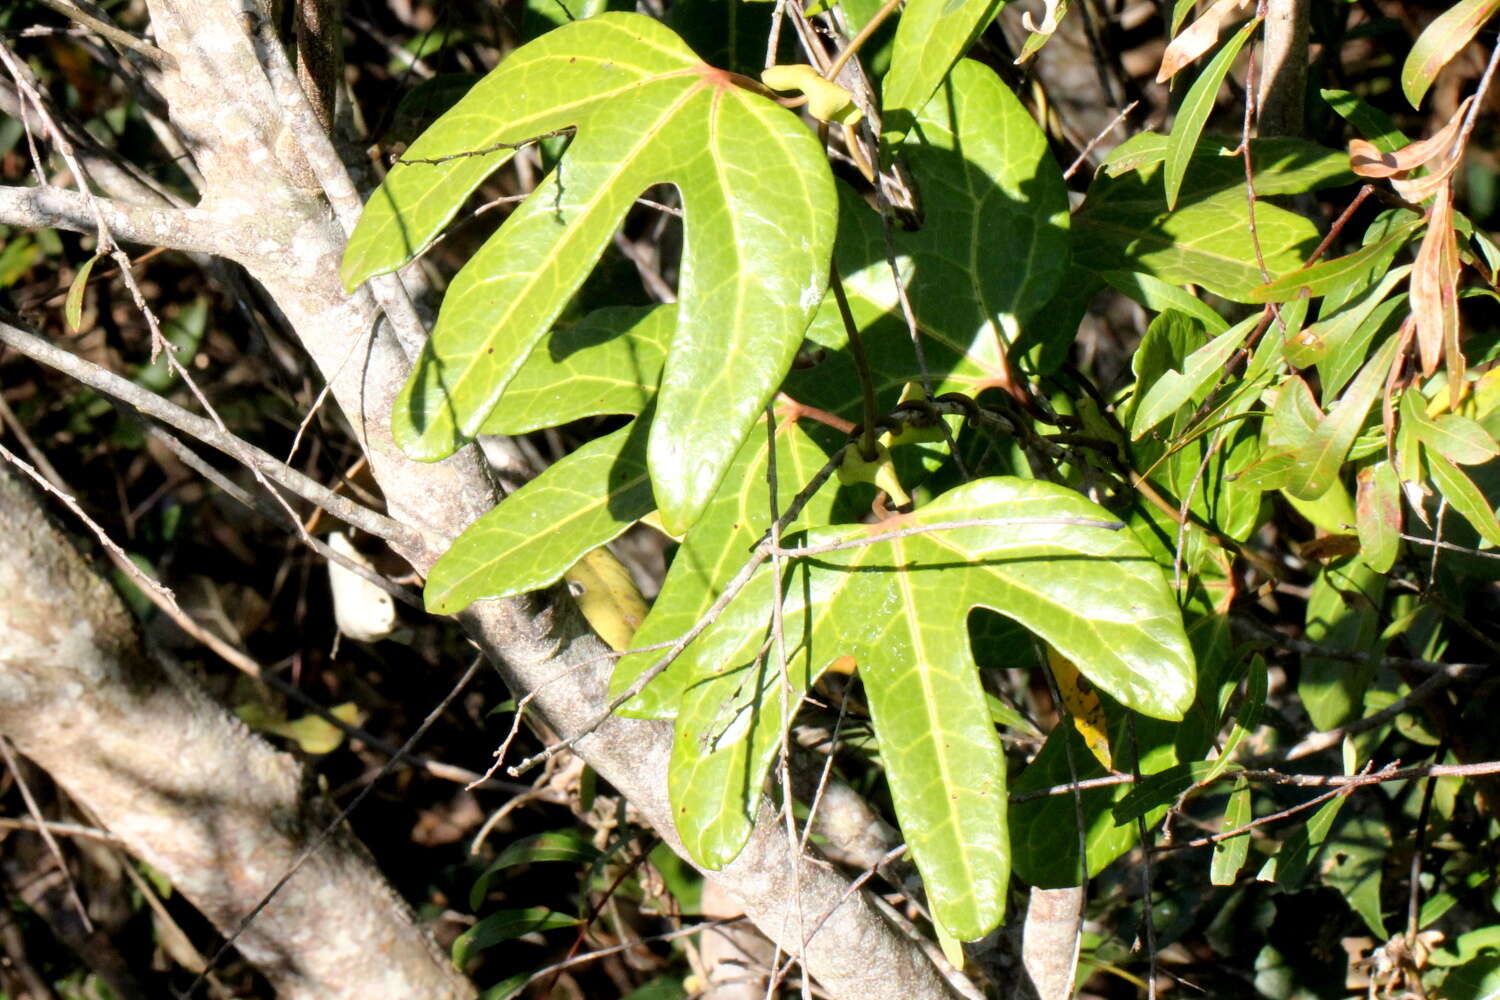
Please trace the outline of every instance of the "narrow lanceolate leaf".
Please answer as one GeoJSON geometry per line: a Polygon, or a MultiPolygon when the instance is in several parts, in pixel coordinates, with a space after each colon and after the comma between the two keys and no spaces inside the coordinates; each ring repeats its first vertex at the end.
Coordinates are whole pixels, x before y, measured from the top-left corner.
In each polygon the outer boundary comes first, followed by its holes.
{"type": "Polygon", "coordinates": [[[1182,184],[1191,158],[1208,117],[1213,108],[1224,79],[1241,49],[1260,24],[1258,18],[1246,25],[1222,47],[1194,83],[1179,109],[1168,144],[1164,175],[1168,210],[1175,209],[1182,184]]]}
{"type": "Polygon", "coordinates": [[[1427,459],[1433,482],[1452,507],[1456,510],[1469,522],[1488,545],[1500,545],[1500,523],[1484,494],[1468,475],[1441,455],[1428,450],[1427,459]]]}
{"type": "Polygon", "coordinates": [[[595,416],[642,413],[654,395],[677,321],[675,305],[651,307],[607,307],[588,314],[572,325],[558,329],[534,349],[509,384],[500,402],[480,428],[483,434],[515,435],[595,416]]]}
{"type": "Polygon", "coordinates": [[[1317,499],[1329,490],[1338,479],[1339,472],[1375,401],[1384,388],[1399,342],[1393,337],[1369,360],[1341,399],[1317,426],[1306,443],[1297,453],[1296,467],[1286,488],[1296,498],[1309,501],[1317,499]]]}
{"type": "Polygon", "coordinates": [[[1223,374],[1225,364],[1255,326],[1257,318],[1252,316],[1188,356],[1182,371],[1167,371],[1154,382],[1134,411],[1130,430],[1133,438],[1139,438],[1173,413],[1212,380],[1223,374]]]}
{"type": "Polygon", "coordinates": [[[655,508],[645,466],[645,443],[649,421],[644,417],[567,455],[471,525],[433,566],[424,593],[425,604],[433,613],[456,613],[476,600],[511,596],[549,586],[589,551],[610,541],[655,508]]]}
{"type": "Polygon", "coordinates": [[[1320,262],[1310,267],[1294,271],[1256,289],[1251,296],[1251,302],[1286,302],[1301,297],[1318,297],[1350,284],[1367,281],[1370,271],[1409,239],[1411,233],[1420,223],[1419,219],[1401,227],[1380,240],[1342,257],[1320,262]]]}
{"type": "Polygon", "coordinates": [[[1382,461],[1373,466],[1361,470],[1357,478],[1356,505],[1357,531],[1361,547],[1361,557],[1375,572],[1387,573],[1394,563],[1399,548],[1402,519],[1399,478],[1393,465],[1388,461],[1382,461]]]}
{"type": "Polygon", "coordinates": [[[90,275],[94,265],[100,256],[96,254],[88,259],[78,270],[66,296],[64,311],[65,319],[69,327],[76,332],[80,331],[84,299],[90,275]]]}
{"type": "Polygon", "coordinates": [[[529,934],[578,925],[582,921],[575,915],[557,912],[544,907],[504,910],[490,914],[462,934],[453,943],[452,954],[455,965],[461,968],[476,954],[495,945],[529,934]]]}
{"type": "MultiPolygon", "coordinates": [[[[1247,858],[1250,841],[1250,830],[1215,844],[1211,864],[1211,882],[1215,885],[1233,885],[1247,858]]],[[[1224,815],[1221,833],[1241,828],[1251,821],[1251,789],[1245,778],[1239,777],[1235,781],[1224,815]]]]}
{"type": "Polygon", "coordinates": [[[405,450],[422,459],[440,459],[480,431],[509,382],[589,273],[622,217],[643,189],[658,183],[676,184],[684,201],[685,235],[676,332],[663,372],[647,458],[666,527],[679,533],[695,520],[788,366],[825,286],[835,221],[835,195],[827,162],[815,138],[794,115],[701,61],[669,29],[642,15],[607,13],[553,31],[513,53],[416,142],[372,199],[354,239],[344,280],[351,283],[399,264],[441,227],[489,168],[472,157],[421,163],[569,128],[577,133],[557,167],[456,276],[446,295],[433,335],[393,412],[393,430],[405,450]]]}
{"type": "Polygon", "coordinates": [[[1467,465],[1481,464],[1500,454],[1500,447],[1482,425],[1464,416],[1449,413],[1433,417],[1428,416],[1426,401],[1415,388],[1410,388],[1403,394],[1400,411],[1401,419],[1424,445],[1456,464],[1467,465]]]}
{"type": "MultiPolygon", "coordinates": [[[[1178,610],[1158,567],[1128,532],[1112,529],[1109,513],[1070,491],[1042,482],[993,477],[965,484],[911,514],[873,525],[846,525],[810,531],[804,540],[817,551],[797,561],[785,587],[784,626],[793,696],[832,662],[846,657],[859,666],[901,826],[925,881],[936,919],[951,935],[968,940],[988,932],[1002,916],[1008,866],[1004,759],[988,714],[964,623],[971,608],[996,609],[1047,641],[1097,687],[1152,715],[1178,719],[1192,700],[1195,671],[1178,610]]],[[[680,744],[674,752],[673,805],[688,844],[712,847],[720,859],[742,845],[783,723],[775,651],[758,658],[768,632],[770,584],[757,582],[700,640],[677,719],[680,744]],[[714,697],[694,695],[709,684],[722,688],[714,697]]]]}
{"type": "Polygon", "coordinates": [[[1482,26],[1500,7],[1500,0],[1460,0],[1426,27],[1411,49],[1401,71],[1402,90],[1413,107],[1417,107],[1440,70],[1471,41],[1482,26]]]}
{"type": "MultiPolygon", "coordinates": [[[[1462,379],[1462,354],[1448,349],[1457,345],[1458,325],[1457,286],[1460,266],[1453,223],[1453,192],[1450,184],[1444,183],[1439,189],[1428,220],[1428,226],[1414,265],[1410,285],[1410,298],[1423,374],[1434,374],[1446,354],[1450,363],[1458,362],[1457,375],[1462,379]]],[[[1459,386],[1454,382],[1451,389],[1456,392],[1459,386]]]]}
{"type": "Polygon", "coordinates": [[[917,112],[927,103],[954,65],[965,53],[1003,5],[1003,0],[910,0],[901,15],[894,41],[891,67],[884,80],[882,93],[884,144],[892,149],[914,125],[917,112]]]}

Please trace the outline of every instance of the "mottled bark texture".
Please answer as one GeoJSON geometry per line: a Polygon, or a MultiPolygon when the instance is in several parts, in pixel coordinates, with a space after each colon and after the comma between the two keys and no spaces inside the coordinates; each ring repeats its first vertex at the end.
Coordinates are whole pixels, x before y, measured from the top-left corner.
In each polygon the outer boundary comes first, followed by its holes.
{"type": "MultiPolygon", "coordinates": [[[[5,465],[0,470],[0,611],[0,730],[137,855],[160,871],[222,931],[230,932],[297,859],[334,813],[324,800],[307,794],[300,768],[290,756],[276,751],[210,698],[188,673],[144,649],[135,621],[111,587],[46,516],[35,495],[5,465]]],[[[476,995],[471,983],[456,974],[353,837],[343,830],[323,844],[238,940],[239,948],[286,998],[398,997],[467,998],[476,995]]]]}
{"type": "MultiPolygon", "coordinates": [[[[203,178],[198,208],[212,213],[226,235],[223,254],[241,263],[274,299],[357,433],[393,516],[421,534],[419,542],[398,551],[422,573],[453,538],[500,499],[477,448],[465,448],[444,462],[424,465],[406,457],[391,439],[388,413],[423,336],[395,278],[372,282],[374,292],[344,293],[337,276],[348,229],[359,210],[359,196],[277,46],[267,44],[255,6],[221,0],[148,0],[153,37],[176,61],[158,80],[175,126],[203,178]],[[396,324],[380,319],[376,297],[396,324]]],[[[847,892],[849,881],[827,864],[797,854],[766,806],[751,841],[737,860],[713,876],[766,934],[803,960],[826,994],[838,1000],[919,1000],[963,995],[937,971],[918,941],[888,923],[869,896],[847,892]],[[827,915],[810,942],[804,938],[827,915]]],[[[560,737],[578,736],[605,706],[610,652],[589,629],[564,591],[518,599],[482,602],[459,617],[464,628],[489,656],[516,695],[537,692],[533,706],[560,737]]],[[[671,725],[614,718],[578,744],[577,750],[602,777],[612,783],[674,849],[680,848],[667,798],[666,777],[671,725]]],[[[417,995],[376,990],[375,996],[417,995]]]]}

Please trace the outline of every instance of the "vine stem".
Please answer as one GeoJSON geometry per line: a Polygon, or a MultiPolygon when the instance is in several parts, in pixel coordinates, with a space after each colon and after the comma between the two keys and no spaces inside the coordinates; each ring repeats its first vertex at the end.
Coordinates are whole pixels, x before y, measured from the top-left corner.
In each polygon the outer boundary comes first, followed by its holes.
{"type": "Polygon", "coordinates": [[[875,437],[877,420],[876,393],[868,358],[865,352],[857,324],[853,317],[836,263],[830,265],[830,282],[840,315],[846,330],[850,352],[860,381],[864,419],[860,439],[860,453],[865,460],[872,461],[879,455],[875,437]]]}
{"type": "Polygon", "coordinates": [[[825,79],[832,81],[844,66],[901,4],[901,0],[888,0],[882,7],[849,42],[838,54],[823,75],[825,79]]]}

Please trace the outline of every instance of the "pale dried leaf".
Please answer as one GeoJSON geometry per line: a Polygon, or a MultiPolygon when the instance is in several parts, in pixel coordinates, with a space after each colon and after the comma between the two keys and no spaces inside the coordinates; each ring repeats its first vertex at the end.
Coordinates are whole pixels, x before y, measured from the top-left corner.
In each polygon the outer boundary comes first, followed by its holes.
{"type": "Polygon", "coordinates": [[[1458,257],[1452,219],[1452,184],[1444,182],[1439,188],[1412,274],[1410,296],[1419,354],[1424,375],[1430,376],[1435,373],[1443,358],[1445,347],[1457,344],[1457,297],[1458,257]]]}
{"type": "Polygon", "coordinates": [[[1174,38],[1165,51],[1156,80],[1159,84],[1168,81],[1184,67],[1211,49],[1216,44],[1225,25],[1232,18],[1252,8],[1251,0],[1216,0],[1191,26],[1174,38]]]}

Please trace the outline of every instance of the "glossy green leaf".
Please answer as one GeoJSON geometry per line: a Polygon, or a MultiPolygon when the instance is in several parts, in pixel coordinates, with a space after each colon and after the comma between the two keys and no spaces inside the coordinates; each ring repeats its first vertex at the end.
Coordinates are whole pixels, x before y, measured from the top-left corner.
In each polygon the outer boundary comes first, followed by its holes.
{"type": "Polygon", "coordinates": [[[1401,84],[1403,92],[1413,107],[1419,107],[1423,97],[1441,69],[1473,39],[1479,30],[1500,8],[1500,0],[1458,0],[1427,26],[1411,48],[1401,70],[1401,84]]]}
{"type": "Polygon", "coordinates": [[[1301,886],[1312,860],[1322,848],[1332,825],[1347,798],[1340,794],[1325,802],[1304,825],[1296,826],[1275,855],[1267,859],[1257,876],[1257,880],[1276,883],[1288,891],[1294,891],[1301,886]]]}
{"type": "Polygon", "coordinates": [[[1383,916],[1381,902],[1381,879],[1394,841],[1389,822],[1382,817],[1360,816],[1349,819],[1329,841],[1325,850],[1325,863],[1318,869],[1320,882],[1338,891],[1353,910],[1360,916],[1377,940],[1386,940],[1389,936],[1383,916]]]}
{"type": "Polygon", "coordinates": [[[501,158],[464,156],[436,164],[416,162],[518,142],[562,128],[578,131],[559,164],[453,280],[431,339],[394,410],[393,430],[404,449],[422,459],[440,459],[478,432],[510,380],[588,274],[622,217],[642,190],[656,183],[674,183],[682,193],[686,229],[677,330],[665,367],[648,452],[653,484],[667,528],[680,532],[694,521],[785,372],[824,290],[835,220],[832,178],[818,142],[794,115],[701,61],[666,27],[641,15],[607,13],[557,29],[516,51],[423,135],[372,198],[346,254],[345,281],[350,285],[398,265],[428,241],[501,158]]]}
{"type": "Polygon", "coordinates": [[[1212,381],[1223,376],[1226,363],[1255,326],[1259,318],[1251,316],[1190,355],[1186,360],[1181,371],[1166,371],[1153,382],[1138,406],[1134,408],[1130,431],[1133,438],[1139,438],[1192,399],[1212,381]]]}
{"type": "MultiPolygon", "coordinates": [[[[1132,785],[1126,796],[1112,806],[1115,823],[1120,824],[1133,821],[1154,811],[1171,807],[1187,790],[1222,770],[1216,761],[1196,761],[1178,764],[1146,777],[1140,783],[1132,785]]],[[[1239,765],[1225,765],[1238,769],[1239,765]]]]}
{"type": "Polygon", "coordinates": [[[496,876],[508,869],[522,865],[547,862],[564,862],[582,865],[590,864],[602,854],[593,844],[574,830],[545,832],[522,838],[509,844],[476,880],[470,894],[470,906],[476,910],[481,907],[496,876]]]}
{"type": "Polygon", "coordinates": [[[576,926],[581,922],[577,916],[555,912],[543,907],[503,910],[488,915],[458,937],[451,948],[454,965],[461,968],[477,953],[493,946],[531,933],[576,926]]]}
{"type": "MultiPolygon", "coordinates": [[[[1254,138],[1250,141],[1251,159],[1258,197],[1304,193],[1352,183],[1356,178],[1349,166],[1347,151],[1332,149],[1300,138],[1283,137],[1254,138]]],[[[1234,150],[1241,144],[1239,135],[1205,133],[1190,153],[1191,160],[1180,193],[1205,195],[1231,188],[1243,191],[1244,161],[1234,150]]],[[[1113,149],[1100,168],[1110,178],[1165,162],[1172,137],[1153,132],[1141,132],[1113,149]]]]}
{"type": "MultiPolygon", "coordinates": [[[[1180,194],[1177,210],[1168,210],[1157,173],[1162,167],[1151,163],[1113,177],[1106,172],[1095,178],[1085,201],[1073,215],[1074,260],[1094,271],[1136,270],[1173,284],[1194,284],[1233,301],[1252,301],[1251,295],[1264,284],[1248,224],[1248,208],[1243,187],[1199,188],[1195,183],[1196,161],[1180,194]]],[[[1256,203],[1256,228],[1265,265],[1273,279],[1298,268],[1319,241],[1317,231],[1307,219],[1267,202],[1256,203]]]]}
{"type": "Polygon", "coordinates": [[[1488,545],[1500,545],[1500,523],[1484,494],[1469,476],[1441,455],[1429,451],[1426,455],[1433,483],[1452,507],[1456,510],[1469,522],[1488,545]]]}
{"type": "Polygon", "coordinates": [[[1219,334],[1229,329],[1229,323],[1204,302],[1181,287],[1170,284],[1150,275],[1126,271],[1111,271],[1100,274],[1110,286],[1134,299],[1151,312],[1159,314],[1172,310],[1184,313],[1202,324],[1210,333],[1219,334]]]}
{"type": "MultiPolygon", "coordinates": [[[[1250,833],[1247,831],[1236,836],[1215,843],[1210,868],[1211,884],[1221,886],[1234,884],[1240,870],[1245,864],[1250,844],[1250,833]]],[[[1237,829],[1250,822],[1252,812],[1251,789],[1245,778],[1240,777],[1235,780],[1222,821],[1222,831],[1237,829]]]]}
{"type": "MultiPolygon", "coordinates": [[[[967,59],[954,67],[949,84],[920,112],[917,128],[901,146],[902,156],[921,187],[926,221],[919,231],[891,233],[896,256],[919,327],[927,335],[1003,378],[1003,352],[1028,318],[1043,308],[1061,281],[1069,263],[1068,205],[1065,185],[1046,138],[1024,106],[991,69],[967,59]]],[[[856,199],[845,199],[843,211],[868,220],[840,231],[838,259],[847,287],[898,314],[899,304],[877,215],[856,199]]]]}
{"type": "Polygon", "coordinates": [[[1348,659],[1304,654],[1297,691],[1315,728],[1328,731],[1359,715],[1366,690],[1375,673],[1373,655],[1380,650],[1380,610],[1386,587],[1386,577],[1357,557],[1332,563],[1321,568],[1309,595],[1305,620],[1305,634],[1309,640],[1331,650],[1368,655],[1367,659],[1352,662],[1348,659]]]}
{"type": "Polygon", "coordinates": [[[1304,445],[1298,450],[1295,468],[1286,487],[1289,493],[1302,500],[1316,500],[1329,490],[1338,479],[1341,468],[1373,405],[1384,389],[1399,342],[1392,338],[1369,360],[1341,399],[1318,424],[1304,445]]]}
{"type": "Polygon", "coordinates": [[[1347,285],[1365,282],[1369,275],[1378,268],[1386,255],[1393,253],[1409,239],[1419,223],[1414,222],[1400,227],[1380,240],[1342,257],[1324,261],[1291,273],[1258,288],[1252,294],[1250,300],[1256,302],[1286,302],[1299,297],[1316,297],[1325,295],[1347,285]]]}
{"type": "MultiPolygon", "coordinates": [[[[1159,570],[1128,533],[1108,529],[1109,514],[1075,494],[1042,482],[994,478],[962,485],[909,515],[876,524],[817,529],[806,536],[808,545],[850,545],[811,556],[792,573],[783,604],[794,695],[834,659],[851,656],[861,673],[902,828],[925,879],[938,921],[964,940],[985,934],[1002,912],[1006,870],[1004,763],[975,669],[964,623],[970,607],[997,609],[1052,644],[1100,688],[1160,717],[1178,718],[1193,699],[1193,663],[1177,608],[1159,570]],[[879,537],[901,528],[915,531],[901,538],[879,537]]],[[[730,859],[749,835],[751,814],[780,734],[779,667],[758,655],[765,641],[771,586],[763,582],[746,591],[687,653],[688,693],[679,709],[670,788],[685,841],[701,861],[730,859]]]]}
{"type": "Polygon", "coordinates": [[[644,417],[567,455],[474,522],[431,568],[423,596],[429,612],[454,614],[478,599],[509,597],[551,585],[589,551],[612,540],[655,508],[645,462],[646,438],[650,421],[644,417]]]}
{"type": "Polygon", "coordinates": [[[588,314],[575,323],[555,331],[532,351],[483,425],[481,433],[516,435],[589,417],[616,414],[640,414],[654,395],[676,324],[676,306],[606,308],[588,314]]]}
{"type": "Polygon", "coordinates": [[[1380,461],[1373,466],[1359,470],[1356,494],[1356,526],[1361,548],[1361,559],[1376,572],[1385,573],[1389,571],[1399,551],[1402,516],[1399,479],[1394,466],[1389,461],[1380,461]]]}
{"type": "Polygon", "coordinates": [[[1243,46],[1260,25],[1260,18],[1255,18],[1245,25],[1227,41],[1194,82],[1178,110],[1166,151],[1164,175],[1167,208],[1176,209],[1179,192],[1204,126],[1214,106],[1225,77],[1243,46]]]}
{"type": "MultiPolygon", "coordinates": [[[[1065,792],[1013,804],[1010,815],[1013,861],[1016,874],[1026,883],[1046,888],[1079,885],[1083,878],[1096,876],[1139,841],[1138,820],[1116,821],[1111,807],[1130,792],[1127,784],[1086,789],[1077,796],[1065,792]],[[1087,857],[1087,877],[1079,861],[1080,840],[1087,857]],[[1082,813],[1082,833],[1077,816],[1082,813]]],[[[1116,767],[1128,772],[1137,769],[1147,777],[1174,765],[1179,760],[1174,744],[1181,725],[1136,718],[1131,728],[1128,712],[1109,706],[1110,740],[1116,767]]],[[[1040,753],[1015,781],[1014,792],[1019,796],[1081,780],[1106,776],[1108,772],[1091,756],[1073,725],[1056,726],[1040,753]]],[[[1145,816],[1147,828],[1154,826],[1167,811],[1164,806],[1145,816]]]]}
{"type": "MultiPolygon", "coordinates": [[[[1003,5],[1003,0],[909,0],[902,13],[895,34],[891,66],[882,84],[883,131],[882,144],[892,150],[915,124],[918,111],[927,104],[952,69],[1003,5]]],[[[955,85],[954,91],[960,94],[963,90],[955,85]]]]}
{"type": "Polygon", "coordinates": [[[1320,92],[1324,100],[1342,117],[1346,120],[1367,140],[1384,153],[1391,153],[1409,144],[1410,140],[1395,124],[1389,116],[1348,91],[1333,89],[1325,89],[1320,92]]]}
{"type": "Polygon", "coordinates": [[[1369,337],[1363,336],[1367,322],[1393,288],[1409,273],[1410,267],[1405,265],[1387,274],[1376,287],[1340,309],[1333,310],[1324,305],[1318,321],[1304,328],[1295,339],[1300,359],[1291,359],[1293,344],[1288,345],[1289,359],[1300,368],[1316,364],[1324,381],[1324,401],[1328,402],[1335,398],[1366,356],[1368,346],[1376,327],[1368,328],[1369,337]],[[1345,373],[1343,356],[1346,351],[1351,354],[1357,354],[1358,362],[1345,373]],[[1344,376],[1331,389],[1327,383],[1340,376],[1344,376]]]}
{"type": "Polygon", "coordinates": [[[1500,454],[1500,447],[1480,423],[1452,412],[1429,418],[1427,412],[1427,402],[1415,388],[1409,388],[1403,395],[1400,407],[1401,420],[1408,425],[1422,444],[1458,465],[1472,465],[1484,463],[1500,454]]]}

